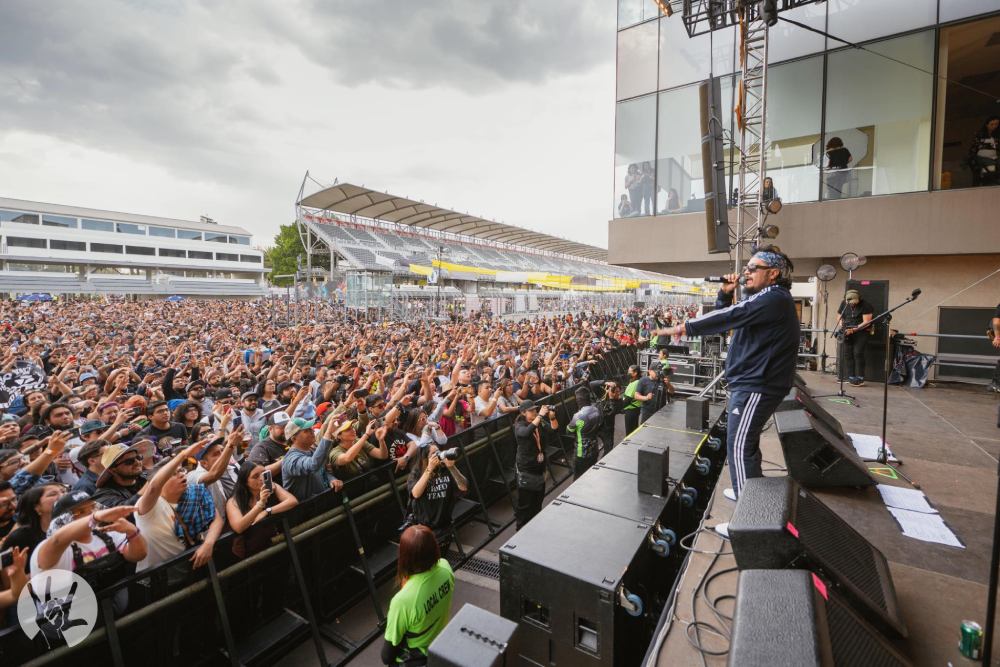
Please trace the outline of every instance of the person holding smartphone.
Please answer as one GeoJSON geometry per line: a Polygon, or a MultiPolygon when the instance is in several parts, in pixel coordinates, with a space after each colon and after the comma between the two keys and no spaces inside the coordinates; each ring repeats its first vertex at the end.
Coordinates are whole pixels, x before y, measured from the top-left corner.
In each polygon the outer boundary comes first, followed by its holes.
{"type": "Polygon", "coordinates": [[[262,526],[256,525],[266,519],[290,510],[298,504],[298,499],[273,480],[271,471],[260,465],[251,461],[246,461],[241,464],[233,495],[227,502],[225,509],[229,524],[233,531],[242,536],[234,542],[233,551],[241,559],[263,550],[270,544],[271,537],[277,533],[276,525],[262,526]]]}

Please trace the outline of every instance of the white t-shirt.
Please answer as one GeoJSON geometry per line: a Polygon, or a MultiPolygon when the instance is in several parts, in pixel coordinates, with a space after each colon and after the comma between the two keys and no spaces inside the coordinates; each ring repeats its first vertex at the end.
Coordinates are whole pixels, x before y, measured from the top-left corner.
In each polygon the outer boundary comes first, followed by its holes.
{"type": "Polygon", "coordinates": [[[499,412],[495,405],[491,414],[482,414],[483,411],[489,406],[490,400],[485,400],[477,395],[474,400],[475,414],[483,418],[490,418],[496,416],[499,412]]]}
{"type": "MultiPolygon", "coordinates": [[[[89,542],[75,542],[80,548],[84,563],[88,563],[108,554],[109,552],[105,541],[93,533],[89,542]]],[[[72,546],[67,546],[52,569],[61,569],[69,571],[75,570],[72,546]]],[[[127,536],[119,532],[110,531],[106,533],[111,539],[116,548],[120,552],[125,548],[127,536]]],[[[33,552],[30,559],[30,570],[32,577],[43,571],[39,566],[37,560],[40,549],[36,548],[33,552]]],[[[39,547],[47,541],[52,538],[48,538],[38,545],[39,547]]]]}
{"type": "Polygon", "coordinates": [[[174,530],[175,522],[175,505],[170,504],[161,496],[150,511],[142,515],[136,513],[136,524],[146,541],[147,547],[147,556],[137,563],[136,571],[142,571],[160,564],[175,557],[185,550],[185,545],[176,535],[174,530]]]}

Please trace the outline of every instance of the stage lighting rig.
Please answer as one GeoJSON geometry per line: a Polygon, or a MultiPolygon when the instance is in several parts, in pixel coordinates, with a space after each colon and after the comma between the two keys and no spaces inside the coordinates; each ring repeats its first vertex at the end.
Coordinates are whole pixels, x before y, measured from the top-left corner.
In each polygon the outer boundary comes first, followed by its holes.
{"type": "Polygon", "coordinates": [[[673,13],[673,9],[670,4],[669,0],[655,0],[656,3],[661,12],[667,17],[671,17],[673,13]]]}

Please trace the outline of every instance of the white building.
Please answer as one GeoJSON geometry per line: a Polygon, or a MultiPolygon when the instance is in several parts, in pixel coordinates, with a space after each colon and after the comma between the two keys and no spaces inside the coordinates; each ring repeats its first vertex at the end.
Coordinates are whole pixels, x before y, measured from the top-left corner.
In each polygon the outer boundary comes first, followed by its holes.
{"type": "Polygon", "coordinates": [[[133,294],[143,296],[171,295],[208,296],[265,296],[263,252],[251,247],[251,233],[239,227],[4,198],[0,197],[0,293],[11,295],[34,292],[82,294],[133,294]]]}

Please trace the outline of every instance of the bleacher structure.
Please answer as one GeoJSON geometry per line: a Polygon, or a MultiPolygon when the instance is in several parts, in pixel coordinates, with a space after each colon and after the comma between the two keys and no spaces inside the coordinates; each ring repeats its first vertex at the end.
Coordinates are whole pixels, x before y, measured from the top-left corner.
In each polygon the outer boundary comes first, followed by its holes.
{"type": "Polygon", "coordinates": [[[551,290],[628,295],[637,297],[667,294],[695,297],[701,293],[699,286],[679,278],[607,264],[607,250],[497,222],[345,183],[332,185],[306,196],[306,185],[311,180],[307,172],[297,202],[297,223],[307,254],[307,275],[314,276],[313,261],[318,255],[329,257],[328,282],[351,285],[351,274],[389,274],[393,279],[379,281],[388,291],[439,280],[458,294],[499,296],[530,290],[540,294],[551,290]]]}

